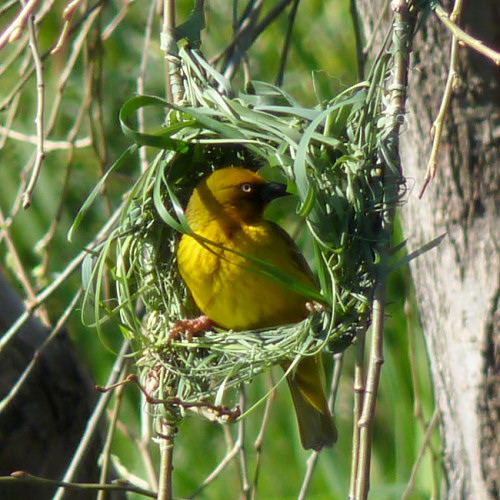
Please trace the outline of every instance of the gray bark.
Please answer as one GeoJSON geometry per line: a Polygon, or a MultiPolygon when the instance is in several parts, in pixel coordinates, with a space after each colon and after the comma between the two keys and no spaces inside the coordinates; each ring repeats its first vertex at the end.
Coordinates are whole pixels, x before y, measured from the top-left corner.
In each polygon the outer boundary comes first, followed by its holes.
{"type": "MultiPolygon", "coordinates": [[[[401,139],[401,158],[409,189],[407,202],[400,211],[410,252],[443,233],[448,234],[440,246],[412,262],[411,269],[429,354],[437,407],[440,411],[446,481],[443,499],[500,499],[500,268],[500,71],[492,62],[464,47],[459,50],[459,81],[455,87],[441,142],[436,178],[430,183],[422,199],[418,198],[431,149],[430,130],[439,108],[449,67],[451,35],[432,13],[416,36],[410,68],[406,122],[401,139]]],[[[491,47],[500,49],[500,5],[498,0],[466,1],[461,24],[465,30],[491,47]]],[[[359,5],[368,39],[380,14],[383,2],[360,1],[359,5]]]]}

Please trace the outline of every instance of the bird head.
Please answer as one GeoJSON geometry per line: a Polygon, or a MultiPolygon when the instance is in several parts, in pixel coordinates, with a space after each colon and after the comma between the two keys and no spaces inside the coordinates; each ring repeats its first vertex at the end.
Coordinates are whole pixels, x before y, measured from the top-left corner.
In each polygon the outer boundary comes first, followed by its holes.
{"type": "Polygon", "coordinates": [[[191,196],[186,213],[188,221],[192,228],[196,231],[196,225],[206,223],[208,219],[217,219],[231,225],[235,223],[251,223],[261,219],[264,209],[269,202],[276,198],[287,195],[286,185],[272,182],[268,182],[259,175],[247,169],[239,167],[229,167],[218,170],[201,180],[191,196]]]}

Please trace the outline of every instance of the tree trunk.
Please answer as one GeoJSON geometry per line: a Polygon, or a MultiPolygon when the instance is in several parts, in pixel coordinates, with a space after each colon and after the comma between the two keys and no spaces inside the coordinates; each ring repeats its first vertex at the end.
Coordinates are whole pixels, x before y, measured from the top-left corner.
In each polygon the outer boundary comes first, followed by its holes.
{"type": "MultiPolygon", "coordinates": [[[[430,130],[439,109],[449,68],[451,35],[432,12],[420,28],[414,42],[410,71],[406,121],[401,139],[401,158],[408,185],[408,201],[400,211],[410,252],[417,249],[442,233],[448,235],[439,247],[414,260],[411,269],[429,354],[437,408],[440,413],[446,478],[443,499],[500,499],[500,248],[500,70],[492,62],[465,47],[458,48],[458,68],[459,78],[454,87],[449,111],[445,120],[437,164],[437,173],[420,200],[419,195],[431,149],[430,130]]],[[[496,50],[500,50],[500,3],[496,0],[465,2],[460,24],[466,31],[496,50]]],[[[380,14],[384,1],[362,1],[358,4],[368,40],[380,14]]],[[[374,40],[382,39],[383,26],[374,40]]],[[[444,8],[450,13],[451,6],[445,2],[444,8]]]]}

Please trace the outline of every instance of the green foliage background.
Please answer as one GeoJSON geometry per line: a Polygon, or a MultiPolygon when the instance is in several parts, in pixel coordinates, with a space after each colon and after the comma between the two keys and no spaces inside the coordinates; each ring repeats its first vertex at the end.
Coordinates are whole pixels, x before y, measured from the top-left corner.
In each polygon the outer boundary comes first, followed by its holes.
{"type": "MultiPolygon", "coordinates": [[[[0,207],[9,224],[12,240],[35,292],[49,284],[90,241],[109,216],[139,172],[139,158],[123,166],[110,182],[70,243],[65,237],[79,208],[103,173],[130,144],[119,129],[118,114],[121,104],[136,93],[150,5],[140,2],[124,3],[103,1],[101,12],[90,28],[71,74],[62,89],[57,89],[66,61],[74,49],[78,23],[59,54],[45,58],[47,117],[53,104],[60,96],[61,104],[48,140],[66,140],[81,111],[83,116],[75,134],[77,139],[90,138],[91,145],[82,148],[48,151],[29,210],[19,209],[20,189],[29,174],[24,170],[35,150],[34,144],[7,136],[0,153],[0,207]],[[122,9],[125,16],[112,28],[122,9]],[[53,223],[54,234],[46,238],[53,223]]],[[[374,433],[374,452],[372,464],[371,498],[388,500],[402,498],[421,449],[425,428],[434,410],[425,349],[411,295],[410,280],[404,268],[390,279],[385,355],[374,433]],[[414,360],[412,377],[410,358],[410,336],[414,360]]],[[[357,81],[354,36],[347,1],[312,0],[299,5],[283,88],[304,105],[313,106],[357,81]]],[[[288,391],[283,387],[277,392],[263,442],[257,493],[257,498],[296,499],[303,478],[308,454],[301,449],[288,391]]],[[[346,499],[349,485],[352,414],[354,347],[347,350],[335,409],[340,438],[334,449],[322,451],[307,499],[346,499]]],[[[222,428],[192,416],[181,425],[175,447],[174,494],[179,498],[190,494],[225,456],[226,442],[222,428]]],[[[107,326],[105,338],[100,340],[93,329],[82,326],[79,310],[72,313],[68,326],[97,383],[104,383],[122,339],[117,327],[107,326]]],[[[36,81],[30,77],[17,98],[11,93],[19,79],[19,67],[3,63],[0,90],[1,125],[7,126],[10,110],[17,106],[10,128],[32,137],[35,133],[33,122],[36,111],[36,81]]],[[[123,431],[117,431],[112,451],[130,473],[146,478],[145,466],[131,436],[141,436],[141,402],[136,387],[128,386],[120,415],[123,431]]],[[[282,14],[247,51],[252,79],[274,82],[288,21],[282,14]]],[[[232,1],[208,1],[202,49],[209,60],[231,39],[232,1]]],[[[156,11],[142,92],[164,97],[166,72],[158,35],[161,24],[156,11]]],[[[406,498],[425,499],[438,495],[439,471],[428,450],[416,474],[414,486],[406,498]]],[[[199,497],[206,499],[235,499],[239,491],[237,465],[231,464],[199,497]]],[[[50,317],[55,322],[81,284],[79,272],[74,272],[45,304],[50,317]]],[[[62,7],[54,7],[38,27],[41,54],[54,44],[61,30],[62,7]]],[[[249,417],[246,430],[249,480],[253,479],[256,452],[252,446],[259,431],[263,406],[249,417]]],[[[22,293],[12,253],[4,239],[0,242],[1,264],[22,293]]],[[[283,204],[274,208],[273,217],[284,218],[283,224],[294,228],[297,220],[287,217],[294,206],[283,204]]],[[[251,400],[271,384],[268,378],[262,377],[246,389],[251,400]]],[[[186,19],[193,4],[187,0],[177,2],[179,23],[186,19]]],[[[154,129],[160,126],[162,117],[146,115],[146,126],[154,129]]],[[[6,62],[17,47],[11,43],[0,54],[6,62]]],[[[2,30],[10,22],[12,14],[8,10],[0,21],[2,30]]],[[[438,439],[435,432],[430,443],[438,451],[438,439]]],[[[264,2],[263,15],[274,3],[264,2]]],[[[153,460],[158,467],[158,457],[153,444],[153,460]]],[[[395,234],[395,243],[401,242],[401,234],[395,234]]],[[[235,86],[243,84],[238,73],[235,86]]],[[[147,150],[146,159],[156,154],[147,150]]]]}

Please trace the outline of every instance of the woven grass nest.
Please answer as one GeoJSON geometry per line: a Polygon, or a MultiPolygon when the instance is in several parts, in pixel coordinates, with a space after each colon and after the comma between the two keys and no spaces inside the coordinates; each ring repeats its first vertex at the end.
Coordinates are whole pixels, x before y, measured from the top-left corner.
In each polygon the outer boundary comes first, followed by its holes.
{"type": "Polygon", "coordinates": [[[272,366],[325,350],[334,354],[346,348],[369,322],[371,295],[378,266],[377,247],[381,238],[381,218],[389,205],[397,202],[398,196],[386,194],[387,171],[382,175],[381,143],[384,132],[384,116],[381,110],[384,81],[387,71],[384,60],[379,61],[368,81],[357,85],[312,110],[302,107],[283,91],[269,84],[254,82],[246,93],[236,94],[225,79],[210,67],[199,53],[185,48],[180,51],[179,60],[184,88],[184,101],[174,105],[156,97],[138,96],[127,101],[122,108],[120,117],[123,131],[136,142],[127,155],[144,144],[158,148],[158,154],[125,198],[117,225],[93,257],[91,279],[94,283],[85,299],[96,304],[97,325],[110,318],[118,321],[133,347],[141,383],[151,400],[162,404],[152,405],[155,414],[166,415],[172,422],[182,418],[186,408],[196,408],[210,418],[228,420],[236,415],[224,405],[233,402],[234,390],[272,366]],[[188,340],[181,337],[169,341],[169,332],[177,320],[198,314],[176,269],[175,248],[181,234],[187,230],[183,210],[192,189],[201,176],[215,169],[230,165],[238,165],[256,169],[262,164],[278,170],[295,188],[298,198],[298,213],[303,216],[313,243],[316,270],[326,308],[298,324],[267,330],[240,332],[213,330],[188,340]],[[130,123],[137,110],[153,105],[167,115],[167,121],[158,133],[140,133],[130,123]],[[109,273],[116,282],[116,301],[104,301],[99,292],[103,273],[109,273]]]}

